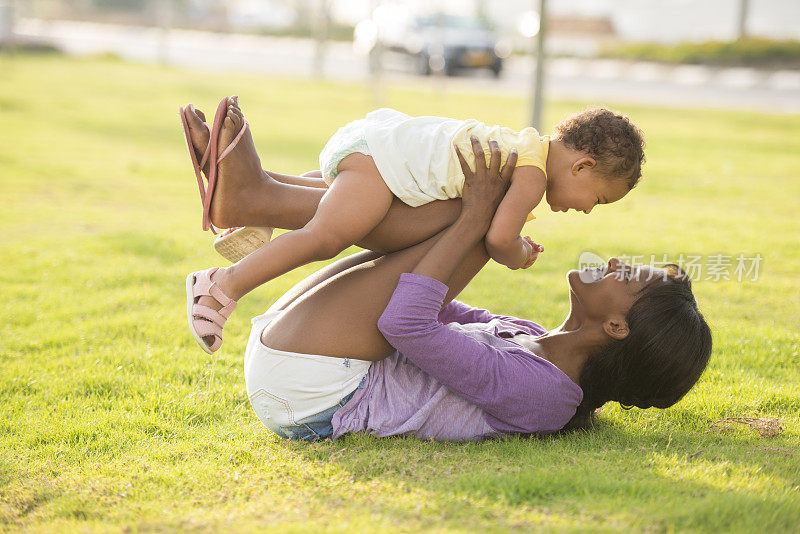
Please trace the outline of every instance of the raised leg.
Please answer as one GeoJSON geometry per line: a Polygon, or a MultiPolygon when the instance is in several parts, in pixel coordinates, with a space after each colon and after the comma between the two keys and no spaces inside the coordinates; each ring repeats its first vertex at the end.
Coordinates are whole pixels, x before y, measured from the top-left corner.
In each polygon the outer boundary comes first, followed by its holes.
{"type": "Polygon", "coordinates": [[[461,199],[455,199],[440,201],[436,201],[417,207],[411,207],[394,197],[392,204],[385,217],[375,229],[357,244],[362,247],[373,251],[385,253],[398,251],[419,243],[437,234],[455,221],[461,209],[461,199]]]}
{"type": "MultiPolygon", "coordinates": [[[[230,154],[222,160],[210,210],[211,223],[220,228],[249,225],[288,228],[300,228],[313,217],[316,207],[325,191],[324,189],[294,185],[277,181],[262,170],[249,128],[230,154]],[[262,220],[266,216],[273,224],[263,224],[262,220]]],[[[204,123],[205,115],[190,104],[183,110],[189,128],[191,140],[198,160],[202,159],[209,140],[209,132],[204,123]]],[[[225,148],[244,124],[244,118],[235,101],[231,100],[220,138],[220,148],[225,148]]],[[[209,169],[208,165],[202,170],[208,176],[209,169]]],[[[308,180],[317,180],[309,176],[308,180]]]]}
{"type": "MultiPolygon", "coordinates": [[[[261,341],[271,348],[295,352],[378,361],[394,351],[377,328],[377,322],[388,302],[402,273],[411,271],[438,239],[438,235],[412,247],[377,258],[367,251],[360,256],[344,258],[342,265],[333,264],[323,276],[314,275],[310,288],[299,288],[299,294],[289,295],[283,313],[264,330],[261,341]]],[[[482,241],[468,255],[450,281],[446,302],[455,297],[481,269],[489,259],[482,241]]]]}
{"type": "MultiPolygon", "coordinates": [[[[220,181],[211,212],[211,220],[217,227],[226,228],[237,226],[264,226],[292,230],[304,227],[313,217],[326,190],[322,185],[319,171],[311,171],[300,178],[262,170],[250,136],[246,142],[238,144],[236,158],[251,160],[253,164],[246,165],[247,172],[229,173],[220,181]],[[310,187],[301,184],[307,178],[313,182],[310,187]]],[[[460,210],[460,200],[437,201],[415,208],[410,207],[395,198],[384,220],[357,244],[365,248],[382,252],[399,250],[420,242],[437,233],[454,221],[460,210]]],[[[206,116],[189,104],[185,112],[197,158],[201,158],[208,142],[208,132],[203,123],[206,116]]],[[[233,106],[232,112],[240,117],[242,112],[237,106],[233,106]]]]}
{"type": "Polygon", "coordinates": [[[338,177],[322,199],[314,216],[305,227],[280,236],[229,268],[217,270],[214,280],[227,296],[236,300],[253,289],[297,267],[313,261],[329,259],[362,238],[383,219],[391,204],[392,194],[378,173],[371,158],[354,153],[343,160],[338,177]]]}
{"type": "Polygon", "coordinates": [[[299,298],[327,280],[357,265],[374,260],[382,256],[382,254],[372,251],[366,250],[349,255],[323,267],[296,284],[287,291],[269,307],[268,312],[280,311],[285,309],[299,298]]]}

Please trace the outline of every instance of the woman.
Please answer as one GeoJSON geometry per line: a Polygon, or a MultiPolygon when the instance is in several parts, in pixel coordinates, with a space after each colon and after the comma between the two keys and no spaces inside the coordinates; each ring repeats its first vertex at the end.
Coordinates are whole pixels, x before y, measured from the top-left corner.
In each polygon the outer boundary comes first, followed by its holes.
{"type": "MultiPolygon", "coordinates": [[[[677,402],[694,384],[706,366],[711,348],[711,334],[693,300],[689,281],[675,269],[630,268],[612,258],[597,282],[584,283],[576,270],[568,274],[571,310],[563,325],[549,332],[529,321],[490,314],[451,300],[488,260],[482,241],[510,174],[508,164],[498,179],[499,155],[494,149],[490,168],[480,164],[475,175],[464,165],[470,187],[466,187],[459,218],[439,235],[413,247],[380,257],[373,253],[358,254],[334,264],[286,295],[266,314],[255,319],[246,355],[245,372],[248,394],[256,412],[268,428],[285,437],[310,440],[364,431],[380,436],[412,434],[424,439],[471,440],[512,433],[548,433],[572,426],[584,426],[595,409],[610,399],[644,408],[655,406],[664,408],[677,402]]],[[[478,146],[474,151],[480,162],[483,150],[478,146]]]]}
{"type": "Polygon", "coordinates": [[[245,376],[249,398],[258,416],[266,426],[283,437],[310,440],[364,431],[379,436],[410,434],[426,439],[471,440],[506,434],[544,434],[587,425],[594,410],[609,400],[642,408],[671,406],[687,393],[705,368],[711,351],[711,333],[698,310],[688,280],[675,265],[665,269],[631,268],[612,258],[594,282],[586,283],[577,271],[568,272],[571,310],[562,325],[550,332],[527,320],[494,315],[451,300],[489,260],[482,241],[515,164],[511,159],[500,173],[498,145],[490,145],[492,156],[488,170],[479,142],[473,148],[478,166],[474,174],[461,159],[466,179],[459,215],[447,229],[421,243],[383,256],[370,252],[353,255],[318,272],[288,292],[265,314],[255,318],[245,357],[245,376]]]}

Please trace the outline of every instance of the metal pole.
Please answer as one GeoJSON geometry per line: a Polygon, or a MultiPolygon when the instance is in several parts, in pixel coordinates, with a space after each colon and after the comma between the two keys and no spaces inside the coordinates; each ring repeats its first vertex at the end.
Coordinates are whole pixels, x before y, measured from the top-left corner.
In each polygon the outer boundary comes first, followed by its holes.
{"type": "Polygon", "coordinates": [[[330,24],[330,5],[329,0],[318,0],[317,5],[317,9],[313,27],[315,46],[312,68],[312,76],[316,78],[324,78],[324,69],[326,48],[330,24]]]}
{"type": "Polygon", "coordinates": [[[749,0],[739,0],[738,26],[738,30],[737,35],[738,39],[744,39],[747,35],[747,19],[749,4],[749,0]]]}
{"type": "Polygon", "coordinates": [[[169,61],[169,47],[170,31],[172,26],[173,16],[173,0],[159,0],[156,5],[157,23],[159,28],[158,43],[158,62],[161,64],[167,64],[169,61]]]}
{"type": "MultiPolygon", "coordinates": [[[[373,49],[368,52],[368,62],[372,93],[372,103],[375,108],[383,107],[384,97],[382,84],[383,64],[383,52],[384,47],[380,30],[381,29],[376,27],[376,37],[373,49]]],[[[380,6],[380,0],[370,0],[370,19],[374,21],[374,16],[375,10],[380,6]]]]}
{"type": "Polygon", "coordinates": [[[545,49],[546,21],[546,0],[539,0],[539,29],[537,37],[537,44],[533,100],[531,121],[531,125],[537,129],[541,129],[541,121],[543,102],[543,91],[544,71],[545,49]]]}
{"type": "Polygon", "coordinates": [[[14,38],[14,31],[16,14],[15,9],[16,6],[14,0],[0,0],[0,48],[5,48],[6,46],[8,50],[13,50],[15,45],[14,38]]]}
{"type": "Polygon", "coordinates": [[[444,14],[441,0],[437,0],[435,13],[435,34],[432,35],[431,52],[429,62],[432,72],[434,88],[438,95],[443,95],[446,91],[447,87],[448,67],[446,57],[444,42],[445,27],[444,14]]]}
{"type": "Polygon", "coordinates": [[[483,20],[487,20],[485,4],[485,0],[475,0],[474,6],[475,16],[479,19],[483,20]]]}

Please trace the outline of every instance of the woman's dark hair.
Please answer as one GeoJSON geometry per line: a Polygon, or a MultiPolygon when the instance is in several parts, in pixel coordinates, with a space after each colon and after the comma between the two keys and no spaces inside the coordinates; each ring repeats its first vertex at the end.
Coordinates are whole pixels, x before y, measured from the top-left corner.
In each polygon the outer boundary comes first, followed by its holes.
{"type": "Polygon", "coordinates": [[[657,278],[646,285],[626,315],[629,333],[625,338],[611,343],[590,356],[580,374],[579,383],[584,395],[576,413],[562,430],[591,427],[595,410],[609,401],[618,401],[625,409],[635,406],[643,409],[651,407],[666,408],[678,402],[694,385],[706,367],[712,350],[712,338],[710,329],[699,310],[691,289],[691,281],[676,264],[664,265],[667,276],[657,278]]]}

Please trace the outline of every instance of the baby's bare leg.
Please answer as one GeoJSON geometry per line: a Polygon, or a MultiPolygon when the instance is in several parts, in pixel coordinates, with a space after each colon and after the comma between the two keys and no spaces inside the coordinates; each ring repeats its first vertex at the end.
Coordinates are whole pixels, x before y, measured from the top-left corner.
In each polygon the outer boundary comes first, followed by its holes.
{"type": "Polygon", "coordinates": [[[353,154],[344,159],[339,167],[339,174],[321,201],[313,218],[302,228],[280,236],[229,268],[218,270],[213,279],[224,293],[235,300],[257,287],[293,269],[309,262],[330,259],[365,236],[384,218],[391,204],[392,194],[380,176],[371,158],[358,154],[353,154]]]}

